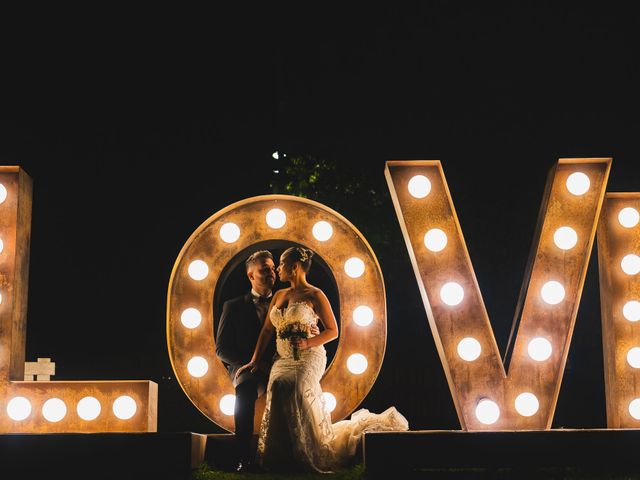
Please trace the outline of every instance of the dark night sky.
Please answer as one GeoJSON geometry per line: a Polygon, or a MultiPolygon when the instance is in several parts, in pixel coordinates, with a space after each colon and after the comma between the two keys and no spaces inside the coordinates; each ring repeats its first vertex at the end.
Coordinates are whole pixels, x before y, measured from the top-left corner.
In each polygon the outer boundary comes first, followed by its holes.
{"type": "MultiPolygon", "coordinates": [[[[0,40],[0,163],[22,165],[34,180],[34,196],[27,357],[50,356],[57,364],[57,379],[152,379],[160,384],[159,430],[219,431],[192,406],[175,381],[168,357],[165,335],[166,292],[172,265],[187,238],[210,215],[241,198],[268,193],[274,150],[312,154],[365,169],[382,184],[385,159],[441,159],[500,347],[505,347],[548,169],[559,157],[613,156],[609,191],[637,191],[640,187],[639,19],[632,10],[537,2],[530,8],[501,1],[492,5],[441,1],[403,9],[265,11],[163,12],[87,14],[82,25],[53,20],[46,12],[8,19],[0,40]]],[[[393,404],[406,413],[413,428],[459,428],[451,398],[427,324],[399,227],[395,221],[396,251],[378,252],[384,274],[390,263],[403,274],[386,279],[389,331],[387,354],[380,377],[362,406],[377,410],[393,404]]],[[[603,427],[605,423],[597,268],[592,258],[554,424],[567,427],[603,427]]],[[[343,213],[359,228],[364,203],[343,213]]],[[[390,202],[379,214],[395,216],[390,202]]]]}

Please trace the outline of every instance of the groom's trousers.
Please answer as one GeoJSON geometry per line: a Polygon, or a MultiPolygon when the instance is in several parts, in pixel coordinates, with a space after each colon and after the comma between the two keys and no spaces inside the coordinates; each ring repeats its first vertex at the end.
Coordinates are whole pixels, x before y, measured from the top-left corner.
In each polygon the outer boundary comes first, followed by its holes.
{"type": "Polygon", "coordinates": [[[255,412],[255,404],[257,397],[265,393],[268,379],[265,374],[259,371],[252,373],[245,370],[238,380],[235,390],[236,396],[234,412],[236,445],[238,458],[241,463],[250,463],[254,460],[251,445],[255,412]]]}

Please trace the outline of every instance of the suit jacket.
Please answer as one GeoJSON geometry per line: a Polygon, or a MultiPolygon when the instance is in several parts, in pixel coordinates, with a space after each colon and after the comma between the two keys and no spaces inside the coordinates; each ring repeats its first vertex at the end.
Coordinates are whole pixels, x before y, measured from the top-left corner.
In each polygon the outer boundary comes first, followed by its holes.
{"type": "MultiPolygon", "coordinates": [[[[216,337],[216,354],[223,362],[231,379],[235,384],[235,374],[237,370],[251,360],[263,324],[257,313],[251,293],[249,293],[224,302],[216,337]]],[[[271,362],[275,352],[275,342],[271,342],[261,359],[271,362]]]]}

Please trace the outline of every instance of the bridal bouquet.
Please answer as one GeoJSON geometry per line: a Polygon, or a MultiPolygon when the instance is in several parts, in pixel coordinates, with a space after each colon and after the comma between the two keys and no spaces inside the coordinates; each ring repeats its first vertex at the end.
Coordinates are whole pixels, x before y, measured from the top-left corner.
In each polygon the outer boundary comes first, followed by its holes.
{"type": "MultiPolygon", "coordinates": [[[[305,339],[309,338],[310,334],[310,325],[304,323],[296,322],[288,323],[278,330],[277,334],[278,338],[285,339],[298,338],[305,339]]],[[[299,360],[299,352],[298,347],[292,346],[293,352],[293,356],[295,360],[299,360]]]]}

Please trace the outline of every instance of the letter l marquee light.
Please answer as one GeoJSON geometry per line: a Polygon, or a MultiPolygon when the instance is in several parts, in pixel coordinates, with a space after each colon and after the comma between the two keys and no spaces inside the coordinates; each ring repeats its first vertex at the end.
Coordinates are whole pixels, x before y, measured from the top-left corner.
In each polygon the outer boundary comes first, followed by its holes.
{"type": "Polygon", "coordinates": [[[530,256],[514,320],[512,335],[517,332],[506,374],[441,165],[439,161],[390,161],[386,163],[385,174],[431,328],[462,428],[466,430],[525,430],[550,428],[557,400],[611,164],[611,159],[560,159],[549,174],[530,256]]]}
{"type": "Polygon", "coordinates": [[[24,372],[29,254],[31,229],[32,181],[23,170],[15,166],[0,166],[0,433],[127,432],[157,431],[157,384],[147,380],[117,381],[24,381],[24,372]]]}

